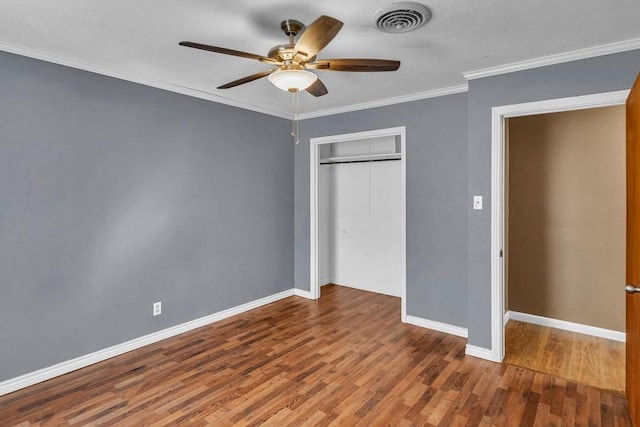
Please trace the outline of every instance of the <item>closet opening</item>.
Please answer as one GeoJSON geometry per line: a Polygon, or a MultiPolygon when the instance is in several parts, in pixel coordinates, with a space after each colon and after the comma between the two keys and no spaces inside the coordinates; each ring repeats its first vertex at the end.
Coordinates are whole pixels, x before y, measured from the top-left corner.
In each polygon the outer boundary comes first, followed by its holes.
{"type": "Polygon", "coordinates": [[[313,299],[321,298],[321,286],[333,284],[398,297],[401,301],[402,322],[406,320],[406,244],[405,127],[395,128],[310,139],[311,177],[311,199],[310,203],[311,231],[311,295],[313,299]]]}

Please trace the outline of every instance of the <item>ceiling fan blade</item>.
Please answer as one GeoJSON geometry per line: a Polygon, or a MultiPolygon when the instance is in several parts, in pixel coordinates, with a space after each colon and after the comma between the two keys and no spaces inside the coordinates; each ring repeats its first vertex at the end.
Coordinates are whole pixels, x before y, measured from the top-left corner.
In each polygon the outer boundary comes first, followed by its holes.
{"type": "Polygon", "coordinates": [[[267,76],[276,70],[275,69],[271,69],[248,76],[242,78],[217,87],[217,89],[226,89],[230,88],[250,82],[267,76]]]}
{"type": "Polygon", "coordinates": [[[305,68],[316,69],[320,69],[336,71],[361,72],[370,72],[393,71],[397,70],[400,66],[400,61],[393,60],[373,59],[353,59],[328,59],[318,60],[312,63],[305,64],[305,68]]]}
{"type": "Polygon", "coordinates": [[[217,53],[252,59],[264,62],[281,65],[279,61],[266,57],[259,55],[241,51],[220,47],[187,41],[181,41],[179,45],[193,48],[217,53]]]}
{"type": "Polygon", "coordinates": [[[327,94],[328,92],[327,88],[326,87],[320,79],[317,79],[313,84],[306,89],[307,92],[316,97],[322,96],[327,94]]]}
{"type": "Polygon", "coordinates": [[[321,50],[328,45],[331,41],[338,33],[343,26],[342,22],[334,18],[323,15],[316,20],[306,28],[300,36],[294,47],[294,62],[300,62],[313,57],[321,50]]]}

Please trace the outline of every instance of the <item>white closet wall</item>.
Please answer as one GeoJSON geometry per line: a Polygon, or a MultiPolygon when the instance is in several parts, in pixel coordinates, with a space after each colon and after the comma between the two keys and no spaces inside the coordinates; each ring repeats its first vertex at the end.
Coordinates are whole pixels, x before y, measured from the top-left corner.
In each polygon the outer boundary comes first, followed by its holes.
{"type": "MultiPolygon", "coordinates": [[[[401,281],[403,272],[402,257],[402,189],[401,162],[396,160],[370,162],[338,163],[321,165],[319,175],[319,214],[320,274],[321,284],[333,283],[394,296],[402,296],[401,281]]],[[[385,154],[397,152],[395,138],[379,138],[372,140],[333,144],[330,157],[348,161],[348,158],[361,159],[370,155],[374,158],[385,154]]]]}
{"type": "Polygon", "coordinates": [[[333,165],[320,165],[318,172],[318,223],[319,227],[318,232],[319,262],[319,285],[323,286],[332,282],[331,261],[331,236],[332,232],[331,207],[332,169],[333,165]]]}

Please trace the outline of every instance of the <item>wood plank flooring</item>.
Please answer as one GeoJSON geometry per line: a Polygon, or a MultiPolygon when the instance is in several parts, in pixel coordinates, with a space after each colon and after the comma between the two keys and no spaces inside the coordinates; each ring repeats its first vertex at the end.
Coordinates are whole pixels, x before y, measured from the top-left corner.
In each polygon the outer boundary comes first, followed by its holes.
{"type": "Polygon", "coordinates": [[[572,381],[624,394],[625,388],[625,344],[619,342],[582,334],[511,320],[507,323],[505,330],[505,363],[557,376],[572,381]]]}
{"type": "Polygon", "coordinates": [[[627,401],[623,396],[537,372],[465,356],[465,339],[400,323],[400,299],[337,286],[326,286],[319,302],[292,297],[111,359],[0,398],[0,425],[121,425],[126,426],[161,425],[222,426],[234,425],[295,426],[530,426],[534,425],[629,426],[627,401]]]}

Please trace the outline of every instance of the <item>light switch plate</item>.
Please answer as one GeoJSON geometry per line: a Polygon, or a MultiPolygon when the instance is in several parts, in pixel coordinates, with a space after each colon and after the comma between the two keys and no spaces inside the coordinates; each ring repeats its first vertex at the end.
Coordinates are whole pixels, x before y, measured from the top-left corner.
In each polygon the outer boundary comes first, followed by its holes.
{"type": "Polygon", "coordinates": [[[476,210],[482,210],[483,208],[483,197],[481,196],[474,196],[473,199],[473,209],[476,210]]]}

